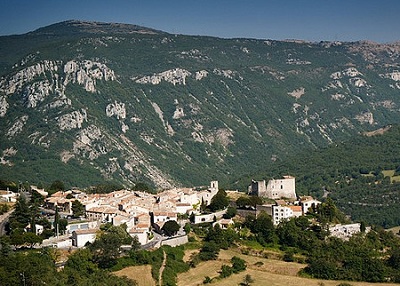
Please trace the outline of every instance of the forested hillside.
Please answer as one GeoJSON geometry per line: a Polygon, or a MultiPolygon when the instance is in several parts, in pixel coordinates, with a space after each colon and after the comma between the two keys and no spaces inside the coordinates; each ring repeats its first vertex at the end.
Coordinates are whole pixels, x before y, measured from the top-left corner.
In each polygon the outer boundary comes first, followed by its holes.
{"type": "Polygon", "coordinates": [[[62,180],[69,187],[83,187],[110,182],[130,187],[142,181],[161,189],[182,185],[203,185],[213,179],[225,183],[264,168],[268,168],[289,155],[338,143],[365,131],[370,131],[400,121],[399,44],[327,42],[282,41],[249,39],[225,39],[201,36],[176,35],[133,25],[75,21],[65,21],[22,35],[0,37],[0,173],[3,179],[38,184],[62,180]]]}
{"type": "MultiPolygon", "coordinates": [[[[289,158],[270,165],[252,178],[259,179],[277,178],[288,173],[296,177],[296,189],[298,194],[312,195],[320,199],[327,195],[332,198],[340,209],[346,214],[351,216],[352,220],[389,227],[400,225],[400,210],[398,206],[400,198],[400,126],[394,125],[382,129],[375,132],[357,136],[353,139],[345,142],[332,144],[328,147],[299,153],[289,158]]],[[[237,186],[241,185],[240,189],[244,189],[252,177],[247,176],[240,181],[236,182],[237,186]]]]}

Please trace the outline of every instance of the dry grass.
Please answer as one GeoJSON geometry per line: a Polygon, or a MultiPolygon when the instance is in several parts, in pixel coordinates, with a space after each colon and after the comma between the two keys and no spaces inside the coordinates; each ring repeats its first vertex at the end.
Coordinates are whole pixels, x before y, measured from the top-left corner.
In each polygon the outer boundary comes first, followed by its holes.
{"type": "Polygon", "coordinates": [[[186,250],[184,255],[183,260],[185,262],[187,262],[191,260],[193,256],[199,253],[199,249],[194,249],[190,250],[186,250]]]}
{"type": "MultiPolygon", "coordinates": [[[[221,250],[217,260],[204,262],[200,263],[196,268],[192,268],[187,272],[179,274],[177,284],[179,286],[196,286],[203,285],[203,281],[206,276],[213,278],[218,277],[221,266],[225,264],[230,265],[230,260],[233,256],[237,256],[243,259],[247,262],[247,267],[246,271],[231,276],[222,280],[214,279],[211,285],[222,286],[236,286],[243,282],[245,275],[249,274],[254,281],[251,285],[288,286],[336,286],[344,281],[332,281],[317,279],[304,278],[297,276],[297,273],[307,265],[291,262],[286,262],[279,260],[263,258],[258,256],[244,255],[237,249],[232,249],[228,250],[221,250]]],[[[151,265],[140,266],[128,267],[120,271],[114,272],[115,275],[124,276],[137,281],[139,286],[155,286],[156,283],[151,276],[151,265]]],[[[394,286],[399,284],[383,283],[351,282],[346,282],[351,285],[356,286],[394,286]]],[[[190,258],[197,250],[189,250],[185,252],[185,260],[190,258]]]]}
{"type": "Polygon", "coordinates": [[[220,260],[214,260],[212,261],[202,262],[198,264],[195,268],[192,268],[187,272],[179,274],[178,277],[177,285],[188,286],[200,285],[206,276],[215,277],[219,275],[218,271],[220,270],[222,265],[227,264],[220,260]]]}
{"type": "MultiPolygon", "coordinates": [[[[235,250],[221,250],[218,260],[205,262],[200,263],[196,268],[192,268],[187,272],[178,275],[178,286],[193,286],[202,285],[203,280],[207,276],[214,278],[218,276],[218,272],[223,264],[230,264],[230,257],[237,256],[245,260],[248,264],[246,271],[229,277],[221,280],[213,279],[212,285],[236,286],[243,281],[245,275],[248,274],[255,280],[251,285],[287,286],[317,286],[321,285],[328,286],[336,286],[342,281],[329,281],[317,279],[311,279],[299,277],[296,274],[307,265],[303,264],[295,263],[289,263],[279,260],[268,259],[254,256],[244,255],[235,250]]],[[[397,284],[379,283],[351,282],[349,283],[354,286],[388,286],[397,284]]]]}
{"type": "Polygon", "coordinates": [[[140,266],[134,266],[128,267],[118,271],[114,272],[114,274],[121,277],[126,275],[129,279],[136,280],[138,284],[138,286],[154,286],[157,284],[156,283],[152,277],[151,272],[151,266],[149,265],[144,265],[140,266]]]}
{"type": "Polygon", "coordinates": [[[246,196],[247,196],[247,194],[243,192],[235,191],[226,191],[227,195],[227,197],[231,200],[236,201],[239,197],[246,196]]]}
{"type": "MultiPolygon", "coordinates": [[[[254,281],[251,285],[255,286],[259,285],[278,286],[318,286],[322,285],[327,286],[335,286],[339,285],[342,281],[331,281],[316,279],[301,278],[301,277],[285,275],[276,274],[254,270],[253,269],[249,269],[241,273],[232,275],[228,278],[213,282],[211,285],[220,286],[220,285],[227,286],[236,286],[243,281],[245,275],[248,274],[252,277],[254,281]]],[[[346,282],[353,286],[393,286],[399,284],[377,283],[353,282],[346,282]]],[[[202,283],[197,284],[190,284],[193,285],[201,285],[202,283]]],[[[178,285],[184,285],[179,283],[178,283],[178,285]]]]}

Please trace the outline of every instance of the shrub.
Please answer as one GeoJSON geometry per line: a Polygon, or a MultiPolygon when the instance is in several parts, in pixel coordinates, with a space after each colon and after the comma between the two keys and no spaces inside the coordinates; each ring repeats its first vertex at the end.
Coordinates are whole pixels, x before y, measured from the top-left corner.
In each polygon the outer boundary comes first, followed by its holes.
{"type": "Polygon", "coordinates": [[[222,265],[220,275],[221,278],[225,278],[230,276],[231,274],[232,276],[233,271],[231,267],[227,265],[222,265]]]}
{"type": "Polygon", "coordinates": [[[208,284],[212,282],[212,278],[208,277],[210,276],[205,276],[204,281],[203,279],[203,284],[208,284]]]}
{"type": "Polygon", "coordinates": [[[245,260],[242,259],[236,256],[235,256],[231,258],[232,268],[233,273],[238,273],[245,270],[247,266],[245,260]]]}

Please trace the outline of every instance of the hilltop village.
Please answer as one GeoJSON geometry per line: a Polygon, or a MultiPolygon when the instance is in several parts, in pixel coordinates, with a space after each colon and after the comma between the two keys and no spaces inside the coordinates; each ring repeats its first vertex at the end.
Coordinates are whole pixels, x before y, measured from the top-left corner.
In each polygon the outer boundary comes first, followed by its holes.
{"type": "MultiPolygon", "coordinates": [[[[217,224],[222,228],[227,228],[235,222],[231,219],[224,218],[227,209],[209,213],[202,213],[202,208],[209,206],[212,200],[219,192],[218,181],[211,181],[209,187],[197,188],[174,188],[154,194],[142,191],[119,190],[106,194],[89,194],[79,190],[58,191],[50,196],[42,189],[30,186],[34,190],[45,197],[43,208],[44,213],[54,214],[56,210],[64,217],[69,218],[73,217],[73,203],[79,201],[84,208],[84,214],[77,220],[69,222],[63,235],[44,240],[42,245],[62,248],[69,247],[82,247],[94,241],[101,225],[107,223],[117,226],[125,224],[128,232],[132,237],[136,236],[142,246],[158,247],[162,245],[177,245],[185,243],[189,240],[183,228],[189,217],[192,224],[207,223],[217,224]],[[174,237],[166,237],[161,235],[155,236],[153,230],[157,233],[162,234],[161,230],[167,221],[175,221],[182,227],[174,237]]],[[[321,202],[309,196],[298,197],[296,193],[295,178],[290,176],[284,176],[283,178],[266,181],[252,181],[248,188],[248,195],[257,196],[268,202],[257,205],[249,210],[256,215],[263,211],[272,217],[272,223],[276,226],[280,223],[293,217],[298,217],[307,214],[310,210],[314,211],[321,202]]],[[[339,225],[331,227],[331,234],[344,238],[360,230],[359,224],[343,226],[339,225]]],[[[9,201],[15,200],[10,192],[6,192],[1,196],[9,201]]],[[[38,236],[43,230],[43,226],[36,224],[35,229],[38,236]]]]}

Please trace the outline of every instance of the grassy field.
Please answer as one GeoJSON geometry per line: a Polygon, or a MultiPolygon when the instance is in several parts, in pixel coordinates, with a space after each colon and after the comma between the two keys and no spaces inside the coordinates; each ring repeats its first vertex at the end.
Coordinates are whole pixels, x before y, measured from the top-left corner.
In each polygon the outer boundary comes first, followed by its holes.
{"type": "MultiPolygon", "coordinates": [[[[237,256],[243,259],[247,262],[247,269],[243,272],[221,280],[213,280],[212,285],[236,286],[243,281],[245,275],[248,274],[255,280],[251,285],[287,286],[319,286],[323,285],[328,286],[335,286],[341,283],[341,281],[329,281],[318,279],[311,279],[299,277],[296,274],[307,265],[297,263],[287,262],[259,257],[244,255],[240,254],[237,250],[221,250],[218,260],[199,263],[198,267],[190,269],[187,273],[181,273],[178,277],[178,286],[194,286],[201,285],[206,275],[212,278],[219,276],[218,272],[223,264],[230,265],[230,260],[232,256],[237,256]]],[[[380,283],[351,282],[350,284],[356,286],[383,286],[396,285],[398,284],[380,283]]]]}
{"type": "MultiPolygon", "coordinates": [[[[218,277],[221,266],[225,264],[230,266],[230,260],[233,256],[237,256],[245,260],[247,264],[246,271],[231,276],[222,280],[214,279],[210,285],[238,286],[244,279],[245,275],[249,274],[254,281],[251,285],[286,286],[338,286],[342,281],[337,281],[303,278],[296,274],[307,265],[291,262],[285,262],[281,260],[271,259],[255,256],[241,254],[238,249],[231,249],[229,250],[221,250],[217,260],[209,261],[200,263],[197,267],[191,269],[187,272],[179,274],[177,284],[179,286],[196,286],[203,285],[203,281],[206,276],[213,278],[218,277]]],[[[137,281],[139,286],[155,286],[156,284],[151,275],[151,265],[129,267],[113,273],[119,276],[126,276],[137,281]]],[[[400,284],[384,283],[348,282],[347,283],[354,286],[393,286],[400,284]]],[[[185,256],[185,261],[196,251],[192,250],[188,250],[185,256]]]]}
{"type": "Polygon", "coordinates": [[[126,276],[129,278],[137,281],[139,286],[155,286],[156,284],[154,280],[151,275],[151,266],[149,265],[145,265],[141,266],[137,266],[129,267],[123,269],[119,271],[114,272],[115,275],[120,276],[126,276]]]}

